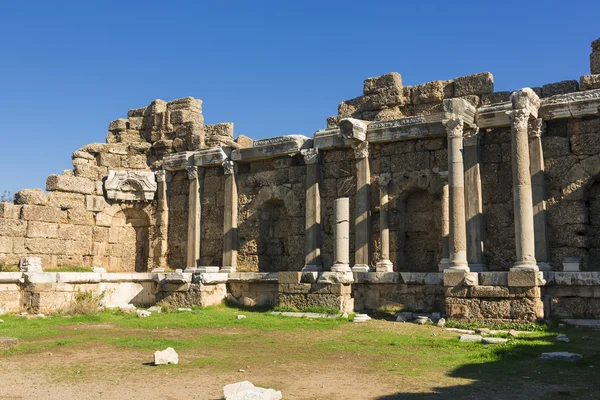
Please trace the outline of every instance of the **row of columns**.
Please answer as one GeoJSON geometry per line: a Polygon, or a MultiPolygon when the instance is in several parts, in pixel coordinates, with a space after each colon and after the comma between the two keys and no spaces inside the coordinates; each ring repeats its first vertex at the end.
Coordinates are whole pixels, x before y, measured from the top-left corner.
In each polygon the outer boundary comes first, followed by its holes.
{"type": "MultiPolygon", "coordinates": [[[[443,121],[448,140],[448,183],[442,188],[442,258],[439,269],[469,271],[470,267],[483,265],[483,233],[481,183],[479,164],[478,132],[466,126],[461,116],[454,116],[443,121]]],[[[543,157],[541,153],[541,141],[534,139],[531,158],[534,163],[531,170],[528,125],[531,118],[536,122],[539,99],[531,89],[522,89],[511,96],[513,110],[509,112],[512,137],[513,198],[514,203],[516,262],[513,269],[537,270],[536,253],[546,257],[541,241],[547,241],[545,233],[545,205],[543,199],[543,157]],[[538,218],[534,225],[534,199],[538,218]],[[532,194],[532,174],[536,187],[532,194]]],[[[368,141],[352,141],[356,161],[355,232],[355,265],[350,269],[348,252],[350,220],[348,198],[334,201],[335,234],[333,271],[369,272],[371,262],[371,242],[370,169],[368,157],[368,141]]],[[[319,271],[323,269],[321,254],[320,160],[318,148],[302,150],[306,167],[305,263],[303,271],[319,271]]],[[[223,272],[235,272],[237,264],[237,188],[234,163],[229,160],[223,163],[225,175],[225,208],[223,238],[223,272]]],[[[187,168],[190,185],[187,258],[187,268],[197,268],[200,257],[201,211],[199,170],[196,166],[187,168]]],[[[393,264],[390,259],[389,224],[389,188],[391,174],[384,173],[379,176],[381,245],[380,260],[376,265],[376,272],[393,272],[393,264]]],[[[164,175],[157,174],[158,185],[159,237],[162,247],[166,248],[168,216],[164,175]]]]}

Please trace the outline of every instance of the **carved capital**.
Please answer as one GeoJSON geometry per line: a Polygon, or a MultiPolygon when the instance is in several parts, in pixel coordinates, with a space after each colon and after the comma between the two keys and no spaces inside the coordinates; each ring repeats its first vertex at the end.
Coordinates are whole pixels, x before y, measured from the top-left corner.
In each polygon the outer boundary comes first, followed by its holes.
{"type": "Polygon", "coordinates": [[[382,173],[377,177],[377,181],[380,188],[381,189],[387,188],[392,179],[392,177],[390,173],[382,173]]]}
{"type": "Polygon", "coordinates": [[[166,171],[164,170],[159,170],[155,172],[156,180],[157,182],[161,182],[161,183],[166,181],[166,171]]]}
{"type": "Polygon", "coordinates": [[[542,136],[544,129],[545,125],[544,121],[540,118],[535,118],[537,119],[533,119],[529,120],[528,127],[528,134],[530,138],[539,138],[542,136]]]}
{"type": "Polygon", "coordinates": [[[464,146],[475,146],[479,144],[479,128],[477,127],[473,129],[468,129],[464,131],[464,143],[463,141],[464,146]]]}
{"type": "Polygon", "coordinates": [[[319,162],[319,152],[317,148],[310,148],[308,149],[302,149],[301,152],[302,155],[306,164],[315,164],[319,162]]]}
{"type": "Polygon", "coordinates": [[[235,166],[234,162],[230,160],[227,160],[222,163],[222,166],[224,170],[224,174],[226,175],[230,175],[234,173],[235,166]]]}
{"type": "Polygon", "coordinates": [[[447,133],[448,139],[455,138],[462,138],[463,136],[464,121],[460,118],[455,118],[451,119],[447,119],[442,121],[447,133]]]}
{"type": "Polygon", "coordinates": [[[196,166],[188,166],[190,167],[186,167],[187,175],[188,173],[188,178],[189,180],[193,180],[198,178],[198,170],[196,166]]]}
{"type": "Polygon", "coordinates": [[[512,129],[519,131],[523,130],[527,130],[528,126],[528,122],[531,114],[528,110],[524,109],[516,109],[518,110],[508,111],[507,114],[509,117],[512,129]]]}
{"type": "Polygon", "coordinates": [[[369,154],[369,149],[368,142],[364,141],[365,142],[359,142],[355,144],[351,145],[354,151],[355,158],[359,159],[368,158],[369,154]]]}

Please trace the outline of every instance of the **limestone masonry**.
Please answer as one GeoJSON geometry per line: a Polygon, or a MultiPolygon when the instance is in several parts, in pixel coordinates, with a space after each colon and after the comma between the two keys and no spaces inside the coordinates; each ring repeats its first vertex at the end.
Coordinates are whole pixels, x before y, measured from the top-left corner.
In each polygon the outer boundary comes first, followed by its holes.
{"type": "Polygon", "coordinates": [[[229,298],[247,305],[282,305],[302,309],[313,305],[349,311],[393,306],[419,312],[442,312],[453,318],[532,321],[544,317],[600,318],[600,179],[600,104],[600,38],[592,43],[591,74],[578,79],[507,92],[494,92],[494,76],[487,72],[407,87],[398,72],[365,79],[362,96],[340,102],[337,115],[327,119],[327,127],[310,136],[292,135],[254,141],[242,135],[235,137],[233,122],[205,126],[201,101],[190,97],[168,102],[157,100],[110,123],[105,143],[91,143],[73,153],[73,169],[48,177],[45,189],[24,189],[16,194],[14,203],[0,203],[0,264],[19,265],[23,257],[39,257],[43,267],[78,266],[105,267],[107,274],[0,273],[0,308],[38,310],[69,300],[73,292],[89,285],[91,291],[111,287],[120,302],[152,304],[163,299],[181,305],[207,304],[229,298]],[[128,290],[114,282],[128,283],[128,290]]]}

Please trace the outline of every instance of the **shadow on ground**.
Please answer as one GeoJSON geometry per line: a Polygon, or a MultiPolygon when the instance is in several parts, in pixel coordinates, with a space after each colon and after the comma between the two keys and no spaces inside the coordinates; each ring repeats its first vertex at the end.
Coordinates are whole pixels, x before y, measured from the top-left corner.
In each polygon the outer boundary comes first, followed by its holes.
{"type": "Polygon", "coordinates": [[[496,360],[484,363],[465,364],[451,371],[447,376],[467,380],[464,385],[434,387],[427,393],[405,393],[400,387],[397,393],[375,398],[379,400],[394,400],[398,399],[413,400],[474,399],[530,400],[579,399],[600,399],[600,335],[586,330],[573,328],[568,336],[579,339],[568,343],[556,343],[556,335],[561,332],[549,332],[545,336],[532,339],[520,338],[516,345],[496,345],[493,349],[496,360]],[[576,362],[543,360],[539,358],[543,352],[567,351],[582,354],[584,358],[576,362]],[[591,333],[593,337],[585,337],[591,333]]]}

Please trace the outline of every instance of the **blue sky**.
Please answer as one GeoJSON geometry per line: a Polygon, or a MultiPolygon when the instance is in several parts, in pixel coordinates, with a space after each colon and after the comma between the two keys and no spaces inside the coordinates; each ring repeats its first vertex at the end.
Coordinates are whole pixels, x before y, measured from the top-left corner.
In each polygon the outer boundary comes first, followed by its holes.
{"type": "Polygon", "coordinates": [[[90,142],[104,141],[109,121],[126,116],[127,110],[144,106],[154,99],[170,100],[187,96],[203,99],[205,123],[234,122],[236,134],[245,134],[255,139],[293,133],[310,135],[325,125],[325,117],[336,114],[339,101],[361,95],[363,78],[393,71],[400,73],[406,86],[485,71],[493,72],[497,91],[579,78],[589,72],[590,41],[600,37],[600,1],[505,1],[501,2],[465,1],[294,1],[53,1],[0,1],[0,191],[44,186],[47,175],[71,168],[71,152],[90,142]]]}

